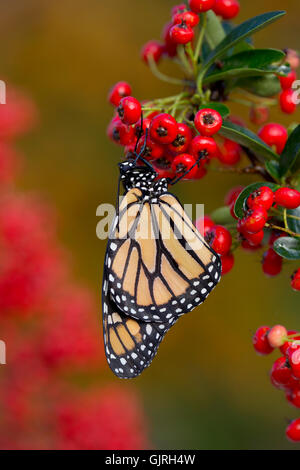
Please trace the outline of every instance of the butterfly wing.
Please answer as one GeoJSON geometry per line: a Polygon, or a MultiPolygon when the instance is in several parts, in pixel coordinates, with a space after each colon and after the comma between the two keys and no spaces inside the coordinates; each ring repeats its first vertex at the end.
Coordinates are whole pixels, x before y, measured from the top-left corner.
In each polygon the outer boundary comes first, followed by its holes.
{"type": "Polygon", "coordinates": [[[112,238],[108,243],[107,254],[108,284],[112,299],[122,312],[138,320],[168,322],[168,315],[179,316],[190,311],[203,302],[219,281],[221,273],[221,263],[219,257],[206,242],[194,226],[176,197],[169,193],[159,196],[156,203],[145,201],[142,197],[141,190],[134,188],[125,195],[120,208],[119,228],[114,223],[112,238]]]}
{"type": "Polygon", "coordinates": [[[121,378],[132,378],[138,376],[145,368],[149,366],[156,354],[159,345],[166,333],[175,322],[176,318],[170,315],[168,321],[164,323],[160,322],[146,322],[134,319],[122,312],[110,296],[107,276],[105,271],[103,286],[103,326],[105,350],[107,361],[114,374],[121,378]]]}

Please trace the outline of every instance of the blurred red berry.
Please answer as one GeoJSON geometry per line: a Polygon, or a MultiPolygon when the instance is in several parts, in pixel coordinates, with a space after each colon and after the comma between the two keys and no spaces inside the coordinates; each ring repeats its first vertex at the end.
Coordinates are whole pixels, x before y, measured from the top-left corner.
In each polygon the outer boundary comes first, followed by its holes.
{"type": "Polygon", "coordinates": [[[287,114],[292,114],[296,111],[297,105],[296,101],[297,93],[295,90],[291,89],[286,89],[286,90],[281,91],[279,99],[280,107],[283,112],[287,114]]]}
{"type": "Polygon", "coordinates": [[[247,205],[249,209],[253,209],[256,207],[262,207],[267,211],[272,207],[274,200],[274,194],[272,190],[267,186],[263,186],[251,193],[247,200],[247,205]]]}
{"type": "Polygon", "coordinates": [[[107,134],[110,139],[117,144],[124,146],[131,145],[129,144],[133,143],[136,139],[135,133],[133,127],[128,126],[121,122],[121,120],[117,117],[118,118],[113,118],[113,119],[109,125],[107,130],[107,134]]]}
{"type": "Polygon", "coordinates": [[[156,142],[160,144],[171,144],[176,138],[178,130],[178,126],[176,121],[170,114],[162,113],[154,117],[150,125],[150,135],[152,139],[156,142]]]}
{"type": "Polygon", "coordinates": [[[294,272],[292,276],[291,285],[292,288],[296,291],[300,291],[300,268],[294,272]]]}
{"type": "Polygon", "coordinates": [[[172,7],[171,11],[171,15],[172,17],[179,13],[182,13],[186,11],[187,9],[187,7],[185,3],[181,3],[181,4],[176,5],[173,7],[172,7]]]}
{"type": "Polygon", "coordinates": [[[175,24],[170,30],[170,37],[172,41],[176,44],[186,44],[192,41],[194,37],[194,30],[189,26],[184,23],[180,23],[182,24],[175,24]]]}
{"type": "Polygon", "coordinates": [[[270,113],[269,108],[265,106],[256,105],[251,108],[249,117],[251,122],[257,125],[261,125],[268,121],[270,113]]]}
{"type": "Polygon", "coordinates": [[[195,13],[191,11],[186,11],[184,12],[180,12],[174,15],[173,18],[173,24],[180,24],[184,23],[192,28],[197,26],[199,22],[199,16],[195,13]]]}
{"type": "Polygon", "coordinates": [[[243,236],[248,242],[251,246],[255,247],[260,246],[263,240],[264,236],[264,232],[265,231],[261,230],[258,232],[254,233],[250,233],[243,231],[243,236]]]}
{"type": "Polygon", "coordinates": [[[286,339],[287,335],[287,331],[285,327],[281,325],[274,325],[276,326],[272,327],[268,335],[268,339],[269,343],[273,348],[277,348],[281,347],[284,343],[286,339]]]}
{"type": "Polygon", "coordinates": [[[241,156],[241,147],[235,142],[228,139],[225,139],[222,145],[219,146],[218,158],[220,162],[226,165],[233,165],[237,164],[240,160],[241,156]]]}
{"type": "Polygon", "coordinates": [[[279,124],[275,123],[269,123],[264,126],[259,130],[258,135],[266,144],[272,147],[274,146],[278,154],[281,154],[285,146],[288,136],[287,131],[285,127],[279,124]]]}
{"type": "Polygon", "coordinates": [[[215,14],[220,16],[225,20],[229,20],[235,18],[239,13],[240,9],[240,5],[238,1],[236,0],[215,0],[215,4],[213,7],[215,14]]]}
{"type": "Polygon", "coordinates": [[[285,387],[289,385],[293,380],[292,375],[292,371],[288,361],[287,362],[287,357],[283,356],[279,358],[278,358],[273,364],[270,375],[271,376],[271,380],[274,386],[277,386],[277,388],[285,387]]]}
{"type": "Polygon", "coordinates": [[[300,384],[299,382],[299,387],[289,391],[287,391],[286,396],[287,399],[290,404],[297,408],[300,408],[300,384]]]}
{"type": "Polygon", "coordinates": [[[294,189],[286,187],[282,187],[284,188],[279,188],[275,193],[275,202],[279,205],[288,209],[295,209],[300,206],[300,192],[294,189]]]}
{"type": "Polygon", "coordinates": [[[298,379],[300,378],[300,343],[294,340],[287,350],[286,355],[288,359],[292,372],[293,376],[298,379]]]}
{"type": "Polygon", "coordinates": [[[270,354],[273,350],[268,341],[268,334],[270,330],[271,329],[267,326],[263,326],[258,328],[254,335],[252,339],[252,341],[254,348],[258,354],[262,355],[266,355],[270,354]]]}
{"type": "Polygon", "coordinates": [[[250,233],[256,233],[261,231],[264,227],[266,222],[267,222],[268,216],[267,211],[262,207],[256,207],[253,209],[251,209],[247,211],[242,223],[243,230],[250,233]]]}
{"type": "Polygon", "coordinates": [[[298,332],[295,330],[288,330],[287,333],[288,336],[293,336],[294,338],[284,342],[284,343],[280,348],[281,353],[285,355],[287,354],[287,351],[288,349],[295,340],[300,340],[300,334],[299,332],[299,336],[296,336],[298,332]]]}
{"type": "Polygon", "coordinates": [[[139,141],[137,148],[137,153],[141,153],[144,148],[142,155],[145,159],[150,161],[159,159],[163,156],[164,150],[162,146],[156,142],[154,142],[151,138],[147,137],[146,146],[144,145],[145,143],[146,136],[142,136],[140,140],[139,141]]]}
{"type": "Polygon", "coordinates": [[[292,70],[285,76],[281,76],[279,77],[280,83],[282,90],[292,89],[291,88],[294,82],[297,78],[297,73],[293,70],[292,70]]]}
{"type": "Polygon", "coordinates": [[[282,258],[271,248],[270,248],[264,253],[262,263],[263,272],[267,275],[270,276],[275,276],[279,274],[281,272],[282,268],[282,258]]]}
{"type": "Polygon", "coordinates": [[[224,201],[225,205],[231,206],[230,205],[233,203],[235,203],[238,197],[244,188],[244,186],[239,186],[236,186],[229,190],[225,197],[224,201]]]}
{"type": "Polygon", "coordinates": [[[292,421],[288,426],[286,430],[286,435],[289,440],[293,442],[300,442],[300,418],[292,421]]]}
{"type": "Polygon", "coordinates": [[[141,52],[141,56],[145,63],[148,63],[150,56],[157,63],[158,63],[164,51],[164,46],[161,42],[154,40],[147,42],[142,48],[141,52]]]}
{"type": "Polygon", "coordinates": [[[141,105],[139,101],[135,98],[131,96],[129,96],[121,99],[119,105],[117,109],[118,114],[122,122],[128,125],[131,125],[137,123],[141,116],[141,105]]]}
{"type": "Polygon", "coordinates": [[[189,6],[193,12],[198,13],[202,13],[207,11],[213,8],[215,3],[215,0],[189,0],[189,6]]]}
{"type": "Polygon", "coordinates": [[[176,56],[177,50],[177,43],[174,42],[170,34],[171,29],[174,25],[173,26],[173,22],[170,22],[165,25],[162,32],[162,36],[164,43],[165,48],[165,52],[169,57],[173,57],[176,56]]]}
{"type": "Polygon", "coordinates": [[[124,81],[120,81],[113,86],[109,93],[108,98],[109,102],[113,105],[117,107],[119,105],[120,101],[123,97],[130,96],[132,92],[131,86],[126,82],[124,81]]]}
{"type": "Polygon", "coordinates": [[[194,123],[196,128],[202,135],[207,136],[211,136],[217,133],[220,129],[222,125],[223,121],[221,115],[216,111],[212,109],[206,108],[197,112],[194,119],[194,123]]]}
{"type": "Polygon", "coordinates": [[[195,221],[195,225],[196,227],[203,237],[204,237],[209,230],[213,228],[215,224],[214,222],[211,218],[210,216],[204,216],[199,218],[195,221]]]}
{"type": "Polygon", "coordinates": [[[229,251],[231,247],[232,242],[232,238],[230,232],[224,227],[220,225],[217,225],[213,227],[212,226],[211,230],[206,233],[205,238],[210,245],[218,254],[222,255],[226,255],[229,251]]]}
{"type": "Polygon", "coordinates": [[[235,262],[234,256],[232,253],[228,253],[222,256],[221,255],[222,271],[222,275],[225,275],[231,271],[234,266],[234,260],[235,262]]]}
{"type": "Polygon", "coordinates": [[[176,153],[177,154],[181,153],[185,153],[189,148],[191,141],[192,141],[193,133],[191,129],[187,124],[183,123],[178,123],[177,128],[177,133],[176,137],[174,141],[168,145],[168,149],[172,152],[176,153]]]}

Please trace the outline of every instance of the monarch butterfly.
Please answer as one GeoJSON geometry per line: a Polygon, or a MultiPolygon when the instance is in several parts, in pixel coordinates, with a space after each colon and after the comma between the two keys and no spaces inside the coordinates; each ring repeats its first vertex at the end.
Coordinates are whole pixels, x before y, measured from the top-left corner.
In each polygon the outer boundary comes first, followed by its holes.
{"type": "Polygon", "coordinates": [[[188,217],[177,198],[168,191],[169,180],[164,178],[154,181],[157,175],[154,169],[138,155],[135,161],[129,161],[119,164],[121,180],[125,189],[125,193],[112,226],[105,257],[103,281],[103,326],[105,351],[108,363],[113,372],[120,378],[132,378],[140,374],[151,362],[164,336],[180,316],[190,311],[203,302],[219,281],[221,273],[221,262],[217,253],[209,246],[188,217]],[[148,166],[137,166],[137,158],[142,159],[148,166]]]}

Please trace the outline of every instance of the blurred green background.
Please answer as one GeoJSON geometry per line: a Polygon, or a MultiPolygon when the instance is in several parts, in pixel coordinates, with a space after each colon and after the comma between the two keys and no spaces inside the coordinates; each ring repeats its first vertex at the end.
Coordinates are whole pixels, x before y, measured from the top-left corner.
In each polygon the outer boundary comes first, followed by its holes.
{"type": "MultiPolygon", "coordinates": [[[[106,127],[113,113],[106,100],[109,87],[118,80],[126,79],[132,84],[134,95],[141,100],[176,93],[176,87],[158,82],[139,59],[139,50],[143,43],[152,38],[159,38],[162,26],[169,18],[169,11],[174,4],[173,0],[132,1],[70,0],[0,0],[1,58],[1,78],[25,90],[36,102],[40,112],[40,126],[18,144],[27,156],[26,167],[19,186],[27,190],[37,189],[58,208],[60,237],[72,253],[74,268],[78,279],[90,285],[99,297],[99,317],[100,313],[100,286],[105,243],[96,238],[96,208],[102,202],[114,203],[118,170],[116,165],[121,150],[109,142],[106,136],[106,127]]],[[[237,252],[235,269],[227,275],[205,304],[179,321],[168,335],[151,367],[134,382],[122,381],[122,387],[136,386],[142,396],[149,421],[153,446],[162,449],[291,449],[297,447],[285,441],[284,432],[287,419],[297,417],[297,411],[289,407],[282,394],[270,385],[268,374],[273,359],[256,357],[251,344],[251,334],[259,325],[282,323],[291,328],[300,328],[299,295],[289,288],[290,264],[277,279],[267,279],[262,273],[258,254],[237,252]]],[[[278,0],[250,1],[243,0],[239,21],[266,11],[285,8],[288,14],[284,19],[256,35],[257,47],[299,48],[300,0],[278,0]]],[[[202,180],[178,185],[175,191],[184,203],[205,203],[206,213],[223,204],[224,195],[233,185],[251,183],[251,177],[212,173],[202,180]]],[[[288,124],[292,119],[275,112],[271,118],[288,124]]],[[[248,110],[236,108],[244,118],[248,110]]],[[[112,378],[108,368],[105,376],[112,378]]]]}

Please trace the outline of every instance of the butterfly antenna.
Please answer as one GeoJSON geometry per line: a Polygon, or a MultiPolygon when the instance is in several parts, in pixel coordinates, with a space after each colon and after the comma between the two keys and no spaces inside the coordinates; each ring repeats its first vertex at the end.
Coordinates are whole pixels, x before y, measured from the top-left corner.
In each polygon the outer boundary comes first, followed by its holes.
{"type": "Polygon", "coordinates": [[[170,185],[173,185],[177,183],[187,175],[194,167],[198,165],[202,157],[199,157],[196,162],[192,165],[192,167],[185,171],[183,174],[178,177],[171,180],[169,182],[170,185]]]}
{"type": "MultiPolygon", "coordinates": [[[[144,133],[143,126],[144,120],[143,116],[143,112],[141,112],[141,123],[137,139],[135,146],[134,152],[136,155],[138,144],[141,138],[144,133]]],[[[145,141],[146,143],[146,138],[145,141]]]]}

